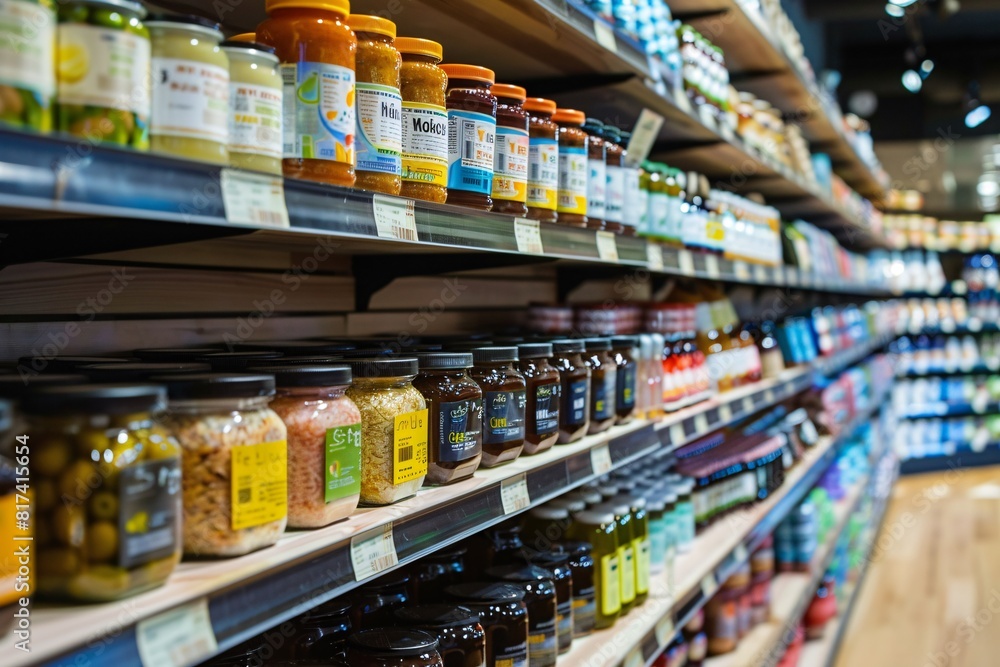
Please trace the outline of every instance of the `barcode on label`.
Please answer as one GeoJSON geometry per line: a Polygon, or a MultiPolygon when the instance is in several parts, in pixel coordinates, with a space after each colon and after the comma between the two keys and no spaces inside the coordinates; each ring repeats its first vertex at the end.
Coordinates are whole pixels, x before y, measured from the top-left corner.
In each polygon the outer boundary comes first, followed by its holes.
{"type": "Polygon", "coordinates": [[[376,193],[373,197],[373,213],[379,238],[386,238],[409,241],[418,241],[419,237],[416,229],[414,202],[408,199],[402,199],[376,193]]]}
{"type": "Polygon", "coordinates": [[[360,581],[374,576],[398,564],[398,557],[395,549],[391,523],[352,537],[351,542],[351,558],[356,580],[360,581]]]}
{"type": "Polygon", "coordinates": [[[593,473],[596,475],[604,475],[611,471],[613,467],[613,463],[608,445],[604,444],[597,447],[591,450],[591,460],[593,473]]]}
{"type": "Polygon", "coordinates": [[[400,447],[399,451],[398,460],[401,462],[405,462],[409,461],[413,458],[414,452],[414,448],[411,446],[400,447]]]}
{"type": "Polygon", "coordinates": [[[285,202],[282,178],[226,168],[221,171],[220,176],[223,203],[228,221],[234,223],[273,227],[288,227],[290,223],[285,202]]]}
{"type": "MultiPolygon", "coordinates": [[[[475,142],[471,139],[465,139],[463,142],[463,159],[472,160],[475,158],[475,142]]],[[[476,133],[475,121],[467,120],[462,121],[463,127],[460,136],[465,137],[473,137],[476,133]]]]}

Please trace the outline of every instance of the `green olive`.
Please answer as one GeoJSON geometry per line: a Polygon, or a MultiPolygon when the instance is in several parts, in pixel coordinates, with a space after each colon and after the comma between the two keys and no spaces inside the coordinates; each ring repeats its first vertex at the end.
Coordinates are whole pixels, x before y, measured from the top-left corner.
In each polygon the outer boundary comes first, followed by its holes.
{"type": "Polygon", "coordinates": [[[114,9],[102,9],[98,8],[93,11],[90,17],[90,23],[93,25],[124,31],[128,21],[126,17],[114,9]]]}
{"type": "Polygon", "coordinates": [[[109,600],[118,598],[129,592],[131,586],[129,574],[124,568],[105,565],[98,565],[75,577],[69,586],[69,594],[79,599],[88,600],[109,600]]]}
{"type": "Polygon", "coordinates": [[[38,557],[38,563],[39,573],[44,576],[71,576],[79,569],[79,559],[75,550],[64,548],[48,548],[40,551],[38,557]]]}
{"type": "Polygon", "coordinates": [[[83,511],[78,507],[63,504],[54,511],[52,519],[55,538],[61,543],[69,546],[78,547],[83,544],[85,526],[83,511]]]}
{"type": "Polygon", "coordinates": [[[89,461],[78,460],[74,463],[60,476],[58,489],[61,499],[83,501],[87,499],[98,489],[102,486],[103,477],[97,466],[89,461]]]}
{"type": "Polygon", "coordinates": [[[86,5],[67,5],[65,4],[59,7],[59,21],[69,23],[88,23],[89,9],[86,5]]]}
{"type": "Polygon", "coordinates": [[[109,521],[98,521],[88,526],[85,541],[85,551],[87,560],[93,563],[104,562],[112,559],[118,552],[119,537],[117,527],[109,521]]]}
{"type": "Polygon", "coordinates": [[[37,445],[37,454],[33,457],[31,462],[33,472],[48,477],[54,477],[64,470],[70,461],[72,453],[71,446],[67,440],[58,436],[40,436],[41,443],[37,445]]]}
{"type": "Polygon", "coordinates": [[[114,520],[117,518],[119,506],[118,499],[115,494],[105,491],[101,491],[93,495],[88,504],[89,516],[96,519],[105,520],[114,520]]]}

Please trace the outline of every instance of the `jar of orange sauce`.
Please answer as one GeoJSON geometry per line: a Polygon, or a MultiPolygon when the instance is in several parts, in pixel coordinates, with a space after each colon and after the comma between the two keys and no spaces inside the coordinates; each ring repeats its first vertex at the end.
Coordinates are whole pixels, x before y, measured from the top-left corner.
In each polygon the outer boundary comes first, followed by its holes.
{"type": "Polygon", "coordinates": [[[445,204],[447,197],[448,163],[448,120],[446,106],[448,75],[438,66],[443,58],[442,45],[436,42],[420,38],[398,37],[395,44],[402,57],[401,83],[403,128],[402,133],[402,183],[401,194],[406,197],[445,204]]]}

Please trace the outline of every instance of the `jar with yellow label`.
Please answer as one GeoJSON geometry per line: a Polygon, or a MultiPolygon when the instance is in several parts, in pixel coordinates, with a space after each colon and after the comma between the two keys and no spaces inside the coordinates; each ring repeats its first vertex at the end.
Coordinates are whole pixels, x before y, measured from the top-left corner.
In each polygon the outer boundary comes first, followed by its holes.
{"type": "Polygon", "coordinates": [[[147,21],[152,43],[152,109],[150,117],[150,148],[154,151],[215,164],[228,165],[230,101],[229,59],[219,45],[223,36],[217,24],[197,16],[157,16],[147,21]]]}
{"type": "Polygon", "coordinates": [[[614,514],[606,509],[595,509],[574,514],[568,537],[572,540],[585,541],[592,545],[593,573],[594,592],[596,598],[594,628],[600,629],[612,626],[621,614],[622,601],[621,596],[621,577],[619,555],[618,523],[614,514]]]}
{"type": "Polygon", "coordinates": [[[527,98],[522,106],[529,114],[529,155],[527,192],[528,218],[549,222],[556,222],[558,218],[557,207],[559,180],[559,128],[551,119],[557,108],[554,101],[541,98],[527,98]]]}
{"type": "Polygon", "coordinates": [[[528,210],[526,205],[529,143],[529,114],[521,107],[526,98],[526,91],[522,87],[506,84],[495,84],[491,89],[497,100],[497,125],[494,155],[494,169],[492,197],[494,201],[493,212],[508,213],[520,217],[526,216],[528,210]]]}
{"type": "Polygon", "coordinates": [[[402,57],[400,87],[402,98],[402,196],[444,204],[447,198],[448,147],[448,122],[446,106],[448,75],[438,66],[444,56],[440,43],[420,38],[398,37],[395,45],[402,57]]]}
{"type": "Polygon", "coordinates": [[[47,133],[52,129],[52,104],[56,86],[55,65],[56,18],[53,0],[8,0],[0,4],[0,123],[47,133]]]}
{"type": "Polygon", "coordinates": [[[558,222],[579,227],[586,227],[588,223],[588,187],[589,167],[588,160],[589,136],[582,128],[586,120],[585,113],[571,109],[557,109],[551,118],[559,127],[558,163],[559,167],[559,184],[557,206],[558,222]]]}
{"type": "Polygon", "coordinates": [[[229,147],[230,166],[278,175],[282,175],[282,118],[283,86],[273,48],[259,43],[235,38],[222,43],[221,47],[229,59],[230,84],[229,147]]]}

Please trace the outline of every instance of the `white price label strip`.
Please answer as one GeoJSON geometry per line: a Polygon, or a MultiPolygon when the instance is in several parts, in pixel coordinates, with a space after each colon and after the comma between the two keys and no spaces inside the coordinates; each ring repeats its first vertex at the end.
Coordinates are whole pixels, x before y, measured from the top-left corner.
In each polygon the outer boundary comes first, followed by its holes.
{"type": "Polygon", "coordinates": [[[734,557],[737,563],[741,563],[745,562],[748,557],[748,552],[746,546],[741,543],[734,549],[734,557]]]}
{"type": "Polygon", "coordinates": [[[645,107],[641,112],[633,128],[627,149],[627,165],[631,167],[637,167],[648,157],[656,141],[665,118],[645,107]]]}
{"type": "Polygon", "coordinates": [[[652,242],[647,242],[646,246],[647,252],[647,259],[650,270],[657,271],[662,271],[664,268],[664,259],[662,247],[652,242]]]}
{"type": "Polygon", "coordinates": [[[695,274],[694,260],[691,251],[682,248],[678,253],[678,259],[680,274],[688,276],[694,276],[695,274]]]}
{"type": "Polygon", "coordinates": [[[673,638],[676,633],[673,620],[669,615],[661,619],[656,625],[654,629],[655,635],[659,646],[666,646],[673,638]]]}
{"type": "Polygon", "coordinates": [[[527,509],[530,505],[530,498],[526,481],[526,475],[522,473],[514,477],[503,481],[500,490],[502,503],[505,515],[507,515],[527,509]]]}
{"type": "Polygon", "coordinates": [[[769,283],[768,268],[763,265],[755,264],[753,268],[753,280],[758,283],[769,283]]]}
{"type": "Polygon", "coordinates": [[[372,577],[398,564],[398,559],[393,540],[392,523],[354,536],[351,541],[351,558],[356,580],[361,581],[372,577]]]}
{"type": "Polygon", "coordinates": [[[373,210],[378,236],[382,238],[410,241],[419,241],[415,220],[414,204],[412,200],[399,198],[375,193],[373,197],[373,210]]]}
{"type": "Polygon", "coordinates": [[[291,226],[285,200],[282,178],[232,169],[223,168],[220,175],[221,190],[227,219],[230,223],[259,225],[269,227],[286,228],[291,226]]]}
{"type": "Polygon", "coordinates": [[[603,444],[591,450],[591,457],[592,469],[595,475],[604,475],[611,471],[613,464],[609,448],[607,444],[603,444]]]}
{"type": "Polygon", "coordinates": [[[702,580],[701,587],[704,597],[709,598],[714,595],[718,588],[718,586],[714,574],[709,574],[702,580]]]}
{"type": "Polygon", "coordinates": [[[601,19],[595,19],[594,26],[595,39],[604,48],[614,53],[617,53],[617,43],[613,28],[605,21],[601,19]]]}
{"type": "Polygon", "coordinates": [[[764,393],[764,398],[765,402],[769,404],[774,403],[776,397],[774,391],[771,389],[767,389],[764,393]]]}
{"type": "Polygon", "coordinates": [[[596,234],[596,243],[599,256],[601,260],[611,262],[618,262],[619,258],[616,239],[614,233],[599,230],[596,234]]]}
{"type": "Polygon", "coordinates": [[[628,654],[623,664],[626,667],[644,667],[645,663],[641,646],[633,648],[628,654]]]}
{"type": "Polygon", "coordinates": [[[685,442],[686,438],[682,423],[679,423],[669,426],[669,433],[671,445],[678,445],[685,442]]]}
{"type": "Polygon", "coordinates": [[[200,663],[218,652],[218,645],[212,628],[207,599],[203,598],[196,601],[140,621],[136,624],[136,642],[141,661],[144,667],[184,667],[200,663]]]}
{"type": "Polygon", "coordinates": [[[695,427],[699,435],[703,435],[709,431],[709,426],[707,418],[704,413],[700,413],[694,416],[694,421],[695,427]]]}
{"type": "Polygon", "coordinates": [[[745,262],[741,260],[735,260],[733,263],[733,268],[734,274],[737,280],[744,282],[750,281],[751,277],[750,272],[749,265],[745,262]]]}
{"type": "Polygon", "coordinates": [[[519,218],[515,220],[515,236],[518,252],[539,255],[544,254],[539,222],[535,220],[528,220],[519,218]]]}
{"type": "Polygon", "coordinates": [[[706,273],[709,278],[714,279],[720,278],[721,272],[718,257],[713,254],[707,254],[705,258],[706,273]]]}
{"type": "Polygon", "coordinates": [[[719,411],[720,423],[725,424],[731,421],[733,417],[732,410],[729,404],[724,404],[719,407],[719,411]]]}
{"type": "Polygon", "coordinates": [[[746,397],[742,399],[743,413],[749,414],[754,412],[754,405],[753,401],[751,397],[746,397]]]}

